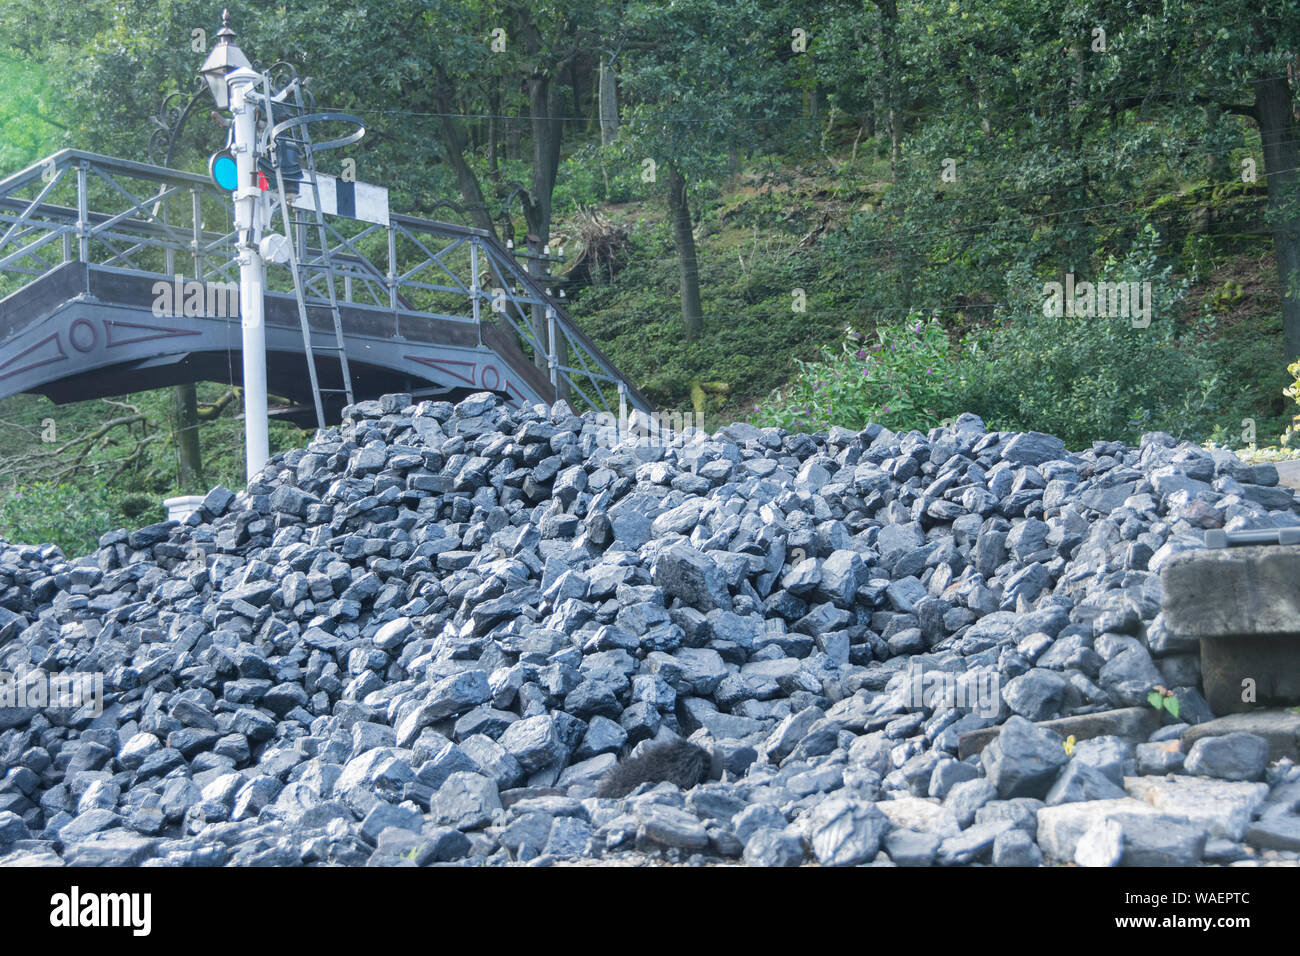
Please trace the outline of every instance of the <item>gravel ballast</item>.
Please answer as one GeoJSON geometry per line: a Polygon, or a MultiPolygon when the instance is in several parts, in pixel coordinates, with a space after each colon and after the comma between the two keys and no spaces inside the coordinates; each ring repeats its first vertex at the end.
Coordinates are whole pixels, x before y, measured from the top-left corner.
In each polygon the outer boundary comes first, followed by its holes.
{"type": "Polygon", "coordinates": [[[1199,690],[1198,648],[1170,639],[1162,624],[1160,568],[1175,555],[1202,547],[1204,530],[1300,526],[1300,507],[1275,470],[1153,432],[1136,448],[1110,442],[1073,454],[1051,435],[991,432],[972,414],[925,434],[872,427],[807,436],[737,423],[695,439],[620,441],[610,423],[560,405],[511,411],[486,392],[453,405],[394,395],[356,405],[305,448],[277,455],[243,492],[214,489],[188,520],[105,534],[94,554],[68,561],[54,546],[0,546],[0,768],[0,865],[422,865],[650,861],[768,865],[1184,865],[1296,859],[1300,771],[1250,732],[1203,738],[1184,753],[1178,733],[1214,717],[1199,690]],[[1104,734],[1069,746],[1043,722],[1143,706],[1157,684],[1173,691],[1180,715],[1149,735],[1104,734]],[[77,680],[99,681],[100,701],[75,708],[50,695],[77,680]],[[958,759],[962,734],[1001,728],[980,751],[958,759]]]}

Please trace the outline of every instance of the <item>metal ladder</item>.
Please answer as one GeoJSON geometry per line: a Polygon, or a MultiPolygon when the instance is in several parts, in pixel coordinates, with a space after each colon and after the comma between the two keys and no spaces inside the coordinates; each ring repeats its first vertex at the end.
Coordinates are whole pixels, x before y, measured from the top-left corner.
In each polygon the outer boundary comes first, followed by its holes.
{"type": "MultiPolygon", "coordinates": [[[[318,426],[322,430],[326,427],[323,394],[343,394],[348,405],[355,404],[348,359],[345,347],[329,239],[322,206],[308,122],[284,132],[270,147],[276,178],[277,199],[289,251],[291,270],[318,426]],[[308,266],[323,266],[334,333],[334,345],[316,345],[308,318],[306,273],[308,266]],[[295,217],[295,208],[286,200],[281,151],[282,146],[296,147],[304,177],[302,187],[311,189],[312,207],[310,219],[295,217]],[[321,388],[316,359],[318,353],[332,354],[338,360],[342,381],[342,388],[321,388]],[[307,229],[315,225],[321,256],[304,262],[301,257],[308,256],[307,229]]],[[[296,79],[290,85],[297,117],[307,114],[300,84],[296,79]]],[[[268,96],[268,129],[274,127],[273,102],[268,96]]]]}

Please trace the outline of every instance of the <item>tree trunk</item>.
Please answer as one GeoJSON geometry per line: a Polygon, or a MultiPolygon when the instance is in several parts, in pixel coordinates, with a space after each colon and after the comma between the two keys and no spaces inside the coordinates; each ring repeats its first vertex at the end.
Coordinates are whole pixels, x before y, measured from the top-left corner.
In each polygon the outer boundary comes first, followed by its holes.
{"type": "Polygon", "coordinates": [[[1300,288],[1300,236],[1300,176],[1297,171],[1300,161],[1300,146],[1296,143],[1300,131],[1295,124],[1289,88],[1286,77],[1268,77],[1255,82],[1255,116],[1260,129],[1271,221],[1281,293],[1285,356],[1288,364],[1300,356],[1300,288]]]}
{"type": "Polygon", "coordinates": [[[528,87],[533,158],[531,174],[531,185],[526,212],[531,230],[539,236],[542,243],[548,242],[551,219],[552,197],[558,172],[562,134],[562,121],[556,118],[560,107],[549,77],[543,74],[530,77],[528,87]]]}
{"type": "Polygon", "coordinates": [[[439,76],[440,82],[433,93],[440,117],[445,156],[455,174],[464,205],[475,227],[485,230],[495,237],[497,233],[486,203],[477,177],[465,158],[466,138],[457,120],[451,114],[448,95],[449,83],[439,76]]]}
{"type": "MultiPolygon", "coordinates": [[[[602,56],[599,66],[596,100],[602,147],[607,147],[617,140],[618,128],[617,85],[615,70],[602,56]]],[[[608,201],[610,194],[610,187],[608,170],[602,158],[601,167],[604,184],[604,198],[608,201]]]]}
{"type": "Polygon", "coordinates": [[[699,287],[698,264],[684,177],[676,166],[672,164],[668,170],[668,200],[674,241],[679,267],[681,304],[685,338],[689,341],[697,339],[703,332],[703,315],[699,287]]]}
{"type": "Polygon", "coordinates": [[[602,146],[609,146],[617,139],[619,119],[617,104],[617,79],[613,68],[603,57],[600,62],[598,97],[602,146]]]}
{"type": "MultiPolygon", "coordinates": [[[[531,187],[524,201],[524,212],[529,234],[536,238],[529,243],[534,253],[542,253],[549,243],[552,214],[552,196],[558,172],[563,123],[556,117],[563,106],[546,73],[538,73],[528,79],[528,88],[533,154],[531,187]]],[[[533,307],[533,320],[540,348],[533,358],[539,368],[549,369],[549,352],[552,348],[545,308],[533,307]]],[[[528,269],[543,287],[547,288],[549,263],[530,258],[528,269]]],[[[568,365],[567,350],[562,339],[555,347],[557,363],[568,365]]],[[[561,377],[557,385],[557,398],[569,399],[569,388],[561,377]]]]}
{"type": "Polygon", "coordinates": [[[488,135],[487,139],[488,153],[488,166],[490,175],[493,181],[499,183],[500,178],[498,161],[501,102],[500,95],[494,92],[489,97],[488,135]]]}
{"type": "Polygon", "coordinates": [[[194,383],[184,383],[173,387],[175,405],[175,434],[180,462],[179,484],[184,493],[202,492],[202,471],[196,387],[194,383]]]}
{"type": "Polygon", "coordinates": [[[505,120],[506,141],[505,146],[506,158],[510,160],[520,160],[522,156],[521,135],[521,121],[518,117],[505,120]]]}
{"type": "MultiPolygon", "coordinates": [[[[1214,149],[1207,138],[1205,154],[1203,154],[1204,174],[1208,180],[1214,182],[1221,181],[1232,175],[1232,170],[1227,160],[1227,156],[1222,151],[1214,149]]],[[[1221,105],[1214,103],[1206,103],[1203,108],[1204,128],[1208,131],[1216,130],[1220,124],[1223,113],[1221,105]]]]}
{"type": "Polygon", "coordinates": [[[903,134],[901,109],[898,102],[898,82],[895,52],[896,47],[895,32],[897,17],[897,0],[876,0],[881,14],[881,39],[880,48],[886,76],[884,94],[885,108],[889,129],[891,148],[891,181],[897,182],[897,170],[901,156],[901,142],[903,134]]]}
{"type": "Polygon", "coordinates": [[[581,102],[583,93],[581,85],[582,80],[578,61],[576,57],[569,63],[569,70],[570,84],[572,88],[572,100],[573,104],[572,115],[572,128],[581,135],[583,122],[581,118],[583,114],[581,102]]]}

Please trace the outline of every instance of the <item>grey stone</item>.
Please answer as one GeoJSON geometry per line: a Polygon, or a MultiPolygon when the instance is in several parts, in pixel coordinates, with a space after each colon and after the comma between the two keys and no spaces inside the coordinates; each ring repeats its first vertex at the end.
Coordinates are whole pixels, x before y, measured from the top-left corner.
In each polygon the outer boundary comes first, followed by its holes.
{"type": "Polygon", "coordinates": [[[1189,752],[1196,741],[1205,737],[1220,736],[1232,733],[1248,733],[1264,738],[1268,744],[1270,761],[1288,758],[1294,762],[1300,762],[1300,714],[1284,710],[1270,709],[1230,715],[1196,724],[1182,732],[1182,744],[1184,752],[1189,752]]]}
{"type": "Polygon", "coordinates": [[[63,860],[70,866],[89,867],[107,866],[120,867],[137,866],[155,855],[161,841],[120,830],[112,830],[94,834],[65,847],[63,860]]]}
{"type": "Polygon", "coordinates": [[[1268,761],[1268,742],[1263,738],[1250,733],[1236,732],[1224,735],[1198,739],[1192,746],[1185,759],[1185,768],[1188,773],[1227,780],[1256,781],[1262,776],[1268,761]]]}
{"type": "Polygon", "coordinates": [[[985,859],[991,855],[996,838],[1000,835],[1016,829],[1010,821],[996,820],[985,823],[976,824],[958,834],[944,839],[939,848],[936,860],[940,865],[964,865],[985,859]]]}
{"type": "Polygon", "coordinates": [[[992,432],[968,415],[951,427],[898,434],[877,425],[810,436],[739,424],[680,448],[605,441],[601,422],[566,405],[515,407],[485,392],[454,405],[396,394],[356,403],[305,447],[280,453],[236,495],[219,488],[188,521],[104,533],[94,553],[71,561],[53,547],[0,544],[0,664],[105,674],[105,712],[0,711],[0,835],[7,863],[83,861],[137,865],[422,865],[458,861],[552,865],[635,848],[675,861],[742,857],[752,862],[893,864],[1039,864],[1034,834],[1056,863],[1113,859],[1115,825],[1122,831],[1122,863],[1255,862],[1239,840],[1290,852],[1291,763],[1258,761],[1300,760],[1300,722],[1285,710],[1294,632],[1292,550],[1254,557],[1236,548],[1206,558],[1205,527],[1300,527],[1300,507],[1274,470],[1151,433],[1138,449],[1106,441],[1071,455],[1050,435],[992,432]],[[1205,575],[1262,574],[1246,631],[1199,636],[1214,616],[1188,621],[1171,582],[1199,561],[1205,575]],[[907,656],[963,688],[994,677],[994,699],[912,698],[907,656]],[[1257,681],[1253,710],[1223,720],[1214,688],[1228,686],[1240,701],[1242,676],[1257,681]],[[1185,726],[1169,725],[1145,700],[1155,682],[1173,688],[1185,726]],[[1247,751],[1233,751],[1232,732],[1256,734],[1247,751]]]}
{"type": "Polygon", "coordinates": [[[1002,696],[1012,711],[1031,721],[1045,720],[1057,716],[1062,707],[1069,684],[1062,674],[1043,668],[1034,668],[1010,680],[1002,687],[1002,696]]]}
{"type": "Polygon", "coordinates": [[[474,830],[491,822],[494,812],[502,808],[497,787],[492,780],[480,774],[458,772],[450,775],[431,800],[430,816],[437,824],[461,830],[474,830]]]}
{"type": "Polygon", "coordinates": [[[1067,760],[1062,740],[1050,731],[1038,727],[1021,717],[1013,716],[1003,725],[1001,733],[982,751],[981,757],[988,780],[996,787],[1000,798],[1005,799],[1024,796],[1044,798],[1060,768],[1067,760]]]}
{"type": "Polygon", "coordinates": [[[421,814],[405,808],[380,801],[372,808],[361,824],[361,832],[373,842],[377,842],[381,833],[389,827],[418,832],[423,822],[421,814]]]}
{"type": "Polygon", "coordinates": [[[1153,774],[1160,775],[1180,772],[1184,766],[1185,758],[1180,741],[1176,740],[1142,743],[1135,748],[1136,766],[1138,774],[1153,774]]]}
{"type": "Polygon", "coordinates": [[[10,811],[0,811],[0,849],[7,848],[18,841],[28,839],[30,834],[21,817],[10,811]]]}
{"type": "Polygon", "coordinates": [[[525,772],[532,772],[555,763],[565,755],[566,749],[559,735],[554,718],[548,715],[540,715],[512,723],[501,737],[500,744],[510,755],[516,759],[525,772]]]}
{"type": "Polygon", "coordinates": [[[997,787],[990,781],[983,778],[978,778],[956,784],[944,799],[944,806],[952,812],[963,829],[971,825],[979,809],[998,796],[997,787]]]}
{"type": "Polygon", "coordinates": [[[1116,819],[1101,819],[1092,825],[1080,838],[1075,849],[1074,862],[1083,867],[1114,867],[1119,865],[1123,857],[1125,848],[1123,825],[1116,819]]]}
{"type": "Polygon", "coordinates": [[[1003,460],[1026,465],[1037,465],[1063,457],[1065,453],[1064,443],[1060,439],[1038,432],[1028,432],[1015,435],[1002,449],[1003,460]]]}
{"type": "Polygon", "coordinates": [[[1205,827],[1187,822],[1185,818],[1164,813],[1141,801],[1126,797],[1121,799],[1067,803],[1038,810],[1037,840],[1045,854],[1061,862],[1073,861],[1079,840],[1093,827],[1109,818],[1123,826],[1125,851],[1122,866],[1194,865],[1200,861],[1208,835],[1205,827]]]}
{"type": "Polygon", "coordinates": [[[798,836],[782,829],[763,827],[751,834],[745,845],[743,860],[747,865],[767,867],[796,867],[801,865],[804,858],[804,849],[798,836]]]}
{"type": "MultiPolygon", "coordinates": [[[[1159,725],[1159,718],[1151,707],[1145,704],[1139,707],[1129,707],[1059,718],[1042,722],[1039,726],[1057,734],[1063,742],[1068,736],[1075,736],[1077,742],[1099,736],[1118,736],[1135,742],[1147,740],[1159,725]]],[[[1001,725],[964,733],[960,738],[958,755],[961,760],[980,752],[1003,731],[1001,725]]]]}
{"type": "Polygon", "coordinates": [[[1072,761],[1090,766],[1099,771],[1117,786],[1122,784],[1126,766],[1134,759],[1134,748],[1131,743],[1120,737],[1107,735],[1076,742],[1072,756],[1072,761]]]}
{"type": "Polygon", "coordinates": [[[653,566],[652,580],[668,594],[681,600],[688,605],[707,611],[716,608],[731,610],[732,604],[721,569],[706,556],[697,551],[682,545],[674,545],[659,554],[653,566]]]}
{"type": "Polygon", "coordinates": [[[994,866],[1005,867],[1036,867],[1042,865],[1043,855],[1029,833],[1022,829],[1008,829],[998,834],[994,840],[991,862],[994,866]]]}
{"type": "Polygon", "coordinates": [[[788,822],[783,813],[774,805],[767,803],[751,803],[732,818],[732,829],[738,839],[747,844],[750,835],[761,829],[784,830],[788,822]]]}
{"type": "Polygon", "coordinates": [[[1064,803],[1113,799],[1125,796],[1125,791],[1100,770],[1093,766],[1073,759],[1065,767],[1044,798],[1046,806],[1055,806],[1064,803]]]}
{"type": "Polygon", "coordinates": [[[707,846],[709,842],[708,835],[702,823],[693,815],[687,811],[660,804],[645,804],[637,808],[637,815],[640,825],[638,832],[639,838],[665,847],[698,850],[707,846]]]}
{"type": "Polygon", "coordinates": [[[890,829],[885,838],[884,848],[893,862],[900,866],[929,866],[934,860],[941,842],[940,837],[933,833],[901,828],[890,829]]]}
{"type": "Polygon", "coordinates": [[[1300,816],[1274,816],[1264,818],[1250,825],[1244,835],[1245,842],[1257,848],[1269,850],[1300,851],[1300,816]]]}
{"type": "Polygon", "coordinates": [[[819,803],[810,814],[808,825],[809,842],[818,861],[824,865],[835,866],[851,866],[866,862],[875,857],[890,826],[889,819],[871,803],[846,796],[834,795],[819,803]]]}
{"type": "Polygon", "coordinates": [[[1159,810],[1206,827],[1211,837],[1240,841],[1252,819],[1259,815],[1268,796],[1268,786],[1263,783],[1235,782],[1179,775],[1167,778],[1139,777],[1125,779],[1125,789],[1130,795],[1147,803],[1159,810]]]}
{"type": "Polygon", "coordinates": [[[468,670],[444,678],[436,683],[430,691],[425,706],[429,717],[434,720],[465,712],[480,704],[487,702],[491,696],[487,676],[482,670],[468,670]]]}
{"type": "Polygon", "coordinates": [[[550,828],[549,839],[545,846],[545,852],[549,855],[559,858],[585,857],[591,854],[594,843],[594,831],[588,822],[574,817],[562,816],[556,818],[550,828]]]}

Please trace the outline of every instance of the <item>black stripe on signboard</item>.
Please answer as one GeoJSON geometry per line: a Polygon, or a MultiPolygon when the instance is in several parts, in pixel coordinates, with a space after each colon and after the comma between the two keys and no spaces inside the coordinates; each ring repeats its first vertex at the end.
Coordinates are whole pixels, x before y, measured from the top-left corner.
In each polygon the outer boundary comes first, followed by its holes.
{"type": "Polygon", "coordinates": [[[338,215],[350,218],[356,218],[355,183],[341,179],[336,181],[336,211],[338,215]]]}

